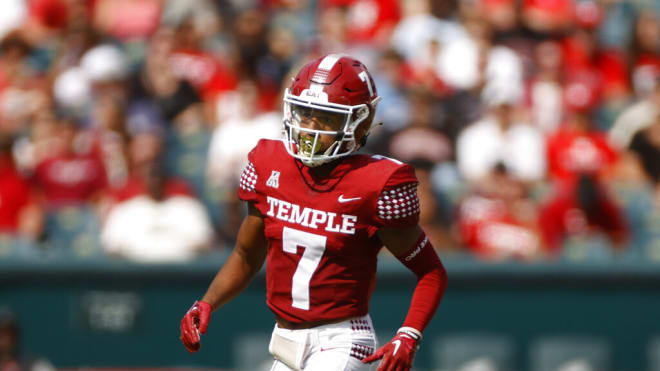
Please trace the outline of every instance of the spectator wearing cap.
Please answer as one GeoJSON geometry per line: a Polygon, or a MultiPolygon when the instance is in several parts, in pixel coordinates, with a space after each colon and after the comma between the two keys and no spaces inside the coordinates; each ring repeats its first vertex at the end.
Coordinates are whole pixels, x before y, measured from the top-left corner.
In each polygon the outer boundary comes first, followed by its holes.
{"type": "Polygon", "coordinates": [[[126,99],[126,80],[129,75],[128,61],[122,50],[118,46],[111,44],[100,44],[86,51],[81,58],[80,65],[91,86],[92,93],[96,95],[110,95],[114,96],[118,99],[126,99]]]}
{"type": "Polygon", "coordinates": [[[19,347],[20,341],[20,328],[15,316],[8,308],[0,307],[0,371],[56,371],[51,363],[44,358],[36,357],[27,357],[22,354],[19,347]]]}

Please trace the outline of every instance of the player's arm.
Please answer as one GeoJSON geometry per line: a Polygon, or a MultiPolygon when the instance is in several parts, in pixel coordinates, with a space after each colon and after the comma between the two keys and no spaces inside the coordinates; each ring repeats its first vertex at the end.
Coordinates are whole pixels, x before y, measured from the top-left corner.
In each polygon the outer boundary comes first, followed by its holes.
{"type": "Polygon", "coordinates": [[[190,352],[194,352],[200,349],[200,335],[206,332],[212,311],[221,307],[236,296],[246,288],[251,280],[261,268],[265,260],[267,252],[267,243],[264,233],[264,224],[263,217],[252,203],[248,203],[248,214],[244,219],[238,232],[236,245],[225,263],[216,275],[202,299],[194,303],[181,321],[181,340],[190,352]]]}
{"type": "Polygon", "coordinates": [[[265,237],[263,216],[252,203],[248,203],[248,214],[244,219],[239,230],[236,244],[227,261],[214,278],[202,300],[210,304],[213,310],[217,309],[232,299],[246,288],[251,280],[261,268],[265,260],[267,251],[267,242],[265,237]]]}
{"type": "Polygon", "coordinates": [[[443,295],[447,285],[447,274],[432,245],[418,224],[410,227],[400,228],[381,228],[377,233],[384,246],[408,268],[417,275],[418,280],[407,315],[401,327],[394,338],[370,356],[364,359],[364,364],[383,358],[378,371],[401,370],[409,370],[412,365],[416,349],[422,337],[422,333],[432,318],[443,295]]]}

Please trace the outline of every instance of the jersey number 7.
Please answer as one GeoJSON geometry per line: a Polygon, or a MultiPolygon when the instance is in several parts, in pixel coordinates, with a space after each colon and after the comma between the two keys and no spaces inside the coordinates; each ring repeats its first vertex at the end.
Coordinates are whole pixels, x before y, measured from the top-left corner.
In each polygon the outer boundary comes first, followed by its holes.
{"type": "Polygon", "coordinates": [[[310,301],[309,286],[312,276],[319,264],[325,250],[327,237],[306,232],[286,227],[283,228],[282,245],[284,252],[296,254],[299,246],[305,248],[292,279],[292,306],[304,310],[309,310],[310,301]]]}

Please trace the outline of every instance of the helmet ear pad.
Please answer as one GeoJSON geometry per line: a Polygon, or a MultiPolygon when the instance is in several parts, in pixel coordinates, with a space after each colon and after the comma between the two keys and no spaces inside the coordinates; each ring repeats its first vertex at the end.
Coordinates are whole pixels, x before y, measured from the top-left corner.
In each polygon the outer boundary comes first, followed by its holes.
{"type": "Polygon", "coordinates": [[[363,147],[366,143],[368,134],[375,116],[376,111],[374,106],[368,105],[369,109],[369,114],[366,119],[363,120],[356,128],[354,132],[354,136],[356,143],[363,147]]]}

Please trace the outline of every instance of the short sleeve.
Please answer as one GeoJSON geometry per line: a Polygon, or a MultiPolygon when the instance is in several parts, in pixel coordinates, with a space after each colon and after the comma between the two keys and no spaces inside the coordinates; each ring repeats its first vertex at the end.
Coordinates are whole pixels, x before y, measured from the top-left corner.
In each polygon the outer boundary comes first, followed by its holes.
{"type": "Polygon", "coordinates": [[[418,180],[415,175],[413,166],[405,165],[396,170],[389,178],[380,192],[378,198],[375,219],[377,224],[383,227],[389,227],[402,228],[416,225],[419,221],[420,207],[417,191],[418,180]]]}
{"type": "Polygon", "coordinates": [[[255,147],[248,155],[248,161],[242,171],[239,181],[238,196],[240,200],[247,201],[256,201],[258,195],[256,190],[257,178],[258,180],[257,172],[255,166],[255,147]]]}

